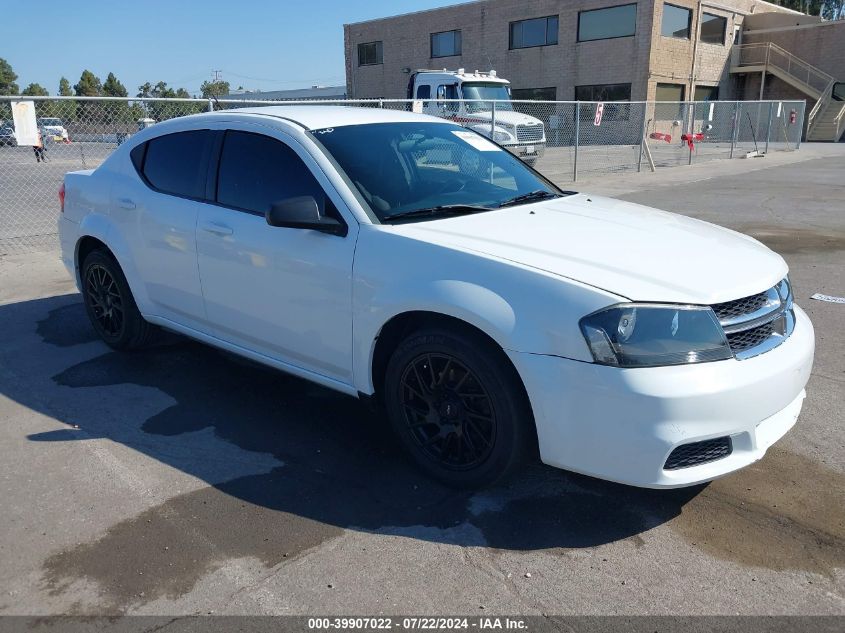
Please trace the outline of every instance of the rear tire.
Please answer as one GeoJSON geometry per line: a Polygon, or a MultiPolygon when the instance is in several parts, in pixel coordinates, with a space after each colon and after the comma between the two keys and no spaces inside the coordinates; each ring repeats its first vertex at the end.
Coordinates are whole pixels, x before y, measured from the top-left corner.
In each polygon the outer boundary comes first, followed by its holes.
{"type": "Polygon", "coordinates": [[[82,292],[87,313],[94,329],[107,345],[117,350],[130,350],[144,347],[152,341],[155,331],[154,326],[145,321],[138,309],[122,270],[114,258],[105,250],[97,249],[87,255],[81,267],[82,292]]]}
{"type": "Polygon", "coordinates": [[[417,331],[403,341],[394,353],[387,366],[384,400],[391,425],[405,448],[419,467],[430,476],[451,487],[474,488],[488,486],[509,476],[522,465],[536,436],[530,407],[519,377],[503,351],[473,332],[438,327],[417,331]]]}

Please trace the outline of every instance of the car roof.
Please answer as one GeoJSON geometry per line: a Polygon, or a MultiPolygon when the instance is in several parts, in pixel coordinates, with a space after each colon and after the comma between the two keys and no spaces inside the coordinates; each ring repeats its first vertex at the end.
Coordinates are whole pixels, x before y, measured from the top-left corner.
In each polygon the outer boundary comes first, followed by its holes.
{"type": "Polygon", "coordinates": [[[431,116],[409,112],[399,108],[405,108],[407,103],[388,103],[385,108],[349,106],[315,105],[289,105],[240,108],[199,115],[198,117],[216,117],[234,114],[257,115],[285,119],[296,123],[308,129],[316,129],[365,124],[407,122],[432,122],[449,123],[443,119],[431,116]]]}

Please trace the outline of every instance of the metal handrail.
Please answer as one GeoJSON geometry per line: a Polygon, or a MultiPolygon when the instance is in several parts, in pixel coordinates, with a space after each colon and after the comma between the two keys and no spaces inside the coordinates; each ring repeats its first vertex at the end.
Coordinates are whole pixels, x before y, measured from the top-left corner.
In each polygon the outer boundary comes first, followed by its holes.
{"type": "Polygon", "coordinates": [[[817,91],[824,93],[831,82],[836,82],[834,77],[793,54],[787,50],[771,42],[743,44],[736,46],[735,65],[739,66],[758,65],[773,66],[785,72],[799,81],[817,91]],[[759,51],[765,51],[765,54],[753,55],[759,51]],[[786,60],[778,60],[778,56],[782,57],[786,60]]]}
{"type": "Polygon", "coordinates": [[[823,91],[813,107],[810,111],[807,117],[807,128],[808,136],[816,122],[816,118],[819,113],[823,111],[831,101],[832,90],[836,80],[832,78],[823,91]]]}

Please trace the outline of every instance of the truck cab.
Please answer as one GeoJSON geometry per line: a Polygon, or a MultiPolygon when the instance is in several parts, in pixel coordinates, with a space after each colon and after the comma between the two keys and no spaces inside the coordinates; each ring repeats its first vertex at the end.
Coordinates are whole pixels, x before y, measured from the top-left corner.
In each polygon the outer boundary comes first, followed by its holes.
{"type": "Polygon", "coordinates": [[[510,81],[497,76],[496,71],[467,73],[464,68],[453,71],[420,69],[411,74],[408,87],[408,98],[414,100],[414,110],[420,112],[453,120],[493,140],[532,166],[545,153],[546,141],[544,123],[537,118],[515,111],[511,102],[510,81]]]}

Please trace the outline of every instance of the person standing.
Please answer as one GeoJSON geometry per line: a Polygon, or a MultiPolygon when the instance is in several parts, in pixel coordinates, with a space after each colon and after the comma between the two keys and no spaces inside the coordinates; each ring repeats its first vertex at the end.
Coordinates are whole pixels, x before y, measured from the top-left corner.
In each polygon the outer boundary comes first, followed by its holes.
{"type": "Polygon", "coordinates": [[[46,149],[46,139],[45,135],[42,130],[39,129],[38,134],[38,145],[34,146],[33,147],[37,163],[43,162],[47,162],[46,149]]]}

